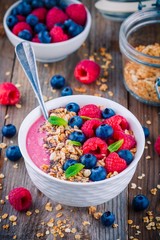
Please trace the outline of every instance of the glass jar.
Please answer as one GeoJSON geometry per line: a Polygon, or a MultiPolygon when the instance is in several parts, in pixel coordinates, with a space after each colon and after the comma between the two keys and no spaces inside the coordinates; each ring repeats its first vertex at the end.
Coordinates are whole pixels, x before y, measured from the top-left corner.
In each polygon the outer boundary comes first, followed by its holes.
{"type": "Polygon", "coordinates": [[[122,24],[120,30],[120,35],[119,40],[123,63],[123,70],[124,84],[129,93],[141,102],[156,106],[160,106],[160,8],[155,7],[151,8],[147,8],[136,12],[128,17],[122,24]]]}

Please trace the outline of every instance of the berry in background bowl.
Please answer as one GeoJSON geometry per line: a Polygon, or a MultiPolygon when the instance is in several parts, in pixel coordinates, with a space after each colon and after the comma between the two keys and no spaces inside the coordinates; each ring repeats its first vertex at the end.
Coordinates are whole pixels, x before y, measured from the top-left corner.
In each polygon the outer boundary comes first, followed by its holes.
{"type": "MultiPolygon", "coordinates": [[[[52,118],[45,122],[39,107],[33,110],[24,120],[20,127],[18,139],[20,149],[24,158],[28,173],[36,187],[48,197],[55,201],[66,205],[82,207],[101,204],[110,200],[119,194],[127,187],[133,176],[136,170],[137,165],[143,153],[145,140],[144,133],[141,125],[135,116],[128,110],[121,105],[113,101],[103,98],[92,96],[82,95],[76,95],[58,98],[50,101],[45,104],[52,118]],[[109,134],[108,138],[103,139],[106,128],[96,136],[96,130],[101,125],[108,125],[112,127],[113,133],[109,134]],[[80,117],[83,121],[82,125],[74,126],[70,125],[70,120],[75,116],[80,117]],[[107,108],[113,110],[115,114],[107,118],[103,118],[102,111],[107,108]],[[68,153],[64,147],[64,142],[69,144],[68,153]],[[133,159],[130,158],[129,150],[133,153],[133,159]],[[91,124],[86,124],[89,120],[91,124]],[[58,138],[59,144],[56,143],[58,138]],[[58,165],[54,165],[57,161],[58,165]],[[65,108],[65,115],[63,116],[65,108]],[[75,155],[75,148],[77,152],[75,155]],[[128,151],[121,151],[127,149],[128,151]],[[60,154],[58,157],[58,151],[60,154]]],[[[73,120],[79,125],[79,120],[73,120]]]]}
{"type": "Polygon", "coordinates": [[[42,62],[54,62],[59,61],[65,58],[70,54],[76,51],[83,43],[86,39],[89,33],[91,25],[91,16],[87,8],[80,2],[76,0],[72,0],[54,1],[50,2],[43,0],[39,6],[38,1],[32,1],[28,2],[24,1],[19,1],[10,7],[5,14],[3,22],[5,31],[10,41],[14,46],[18,45],[21,41],[30,41],[31,44],[35,52],[36,60],[42,62]]]}

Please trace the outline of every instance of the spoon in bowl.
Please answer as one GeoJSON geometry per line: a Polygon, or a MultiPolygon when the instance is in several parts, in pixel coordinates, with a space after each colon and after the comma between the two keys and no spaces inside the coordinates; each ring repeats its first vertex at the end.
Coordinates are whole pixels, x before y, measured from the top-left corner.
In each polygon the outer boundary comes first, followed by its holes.
{"type": "Polygon", "coordinates": [[[42,94],[39,80],[36,63],[35,56],[32,46],[28,42],[24,41],[25,42],[22,42],[16,46],[15,51],[18,59],[27,77],[34,91],[37,98],[43,114],[45,119],[47,120],[48,118],[48,112],[45,105],[42,94]]]}

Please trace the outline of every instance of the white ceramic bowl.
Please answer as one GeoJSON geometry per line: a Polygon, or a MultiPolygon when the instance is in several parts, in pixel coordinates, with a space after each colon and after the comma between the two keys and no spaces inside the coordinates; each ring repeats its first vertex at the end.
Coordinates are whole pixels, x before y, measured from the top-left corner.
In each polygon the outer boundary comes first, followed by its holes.
{"type": "MultiPolygon", "coordinates": [[[[47,44],[30,42],[34,50],[35,54],[36,60],[42,62],[56,62],[61,60],[65,58],[70,54],[76,51],[83,43],[86,39],[89,33],[91,26],[91,16],[87,8],[86,7],[87,13],[87,21],[84,29],[80,34],[75,37],[63,42],[57,43],[53,43],[47,44]]],[[[8,38],[13,45],[16,46],[21,42],[25,40],[23,39],[22,39],[13,34],[6,24],[6,20],[9,15],[14,7],[19,4],[20,1],[12,5],[6,12],[3,21],[4,28],[8,38]]],[[[67,0],[67,2],[74,3],[80,3],[79,1],[75,0],[67,0]]]]}
{"type": "Polygon", "coordinates": [[[126,188],[133,176],[144,149],[145,138],[144,137],[144,133],[141,125],[135,116],[127,109],[121,105],[113,101],[103,98],[93,96],[81,95],[76,95],[72,96],[62,97],[46,102],[47,109],[49,110],[60,107],[65,106],[70,102],[76,102],[81,106],[92,103],[98,105],[111,108],[117,113],[125,117],[129,123],[131,128],[134,132],[135,137],[137,142],[137,151],[134,159],[132,163],[122,172],[112,178],[97,182],[82,183],[72,182],[67,181],[58,179],[50,176],[45,173],[36,166],[30,158],[27,151],[26,146],[26,141],[27,133],[32,124],[41,116],[41,111],[39,107],[35,108],[34,110],[29,113],[22,123],[19,131],[18,140],[20,149],[24,158],[26,167],[29,175],[31,179],[38,189],[51,199],[62,204],[73,206],[82,207],[93,205],[98,205],[105,202],[109,201],[120,193],[126,188]]]}

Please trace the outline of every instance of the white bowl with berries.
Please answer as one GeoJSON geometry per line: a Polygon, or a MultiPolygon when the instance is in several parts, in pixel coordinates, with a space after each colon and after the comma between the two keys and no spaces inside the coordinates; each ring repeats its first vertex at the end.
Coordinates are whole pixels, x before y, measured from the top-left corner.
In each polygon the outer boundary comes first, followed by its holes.
{"type": "Polygon", "coordinates": [[[89,33],[91,26],[91,16],[87,8],[80,2],[76,0],[68,0],[52,1],[45,0],[41,1],[33,1],[28,2],[24,1],[19,1],[12,5],[6,12],[3,21],[5,31],[8,38],[13,45],[16,46],[23,41],[30,41],[35,53],[36,60],[42,62],[56,62],[61,60],[65,58],[69,55],[74,52],[83,44],[87,37],[89,33]]]}
{"type": "Polygon", "coordinates": [[[28,173],[35,186],[48,197],[53,200],[62,204],[73,206],[82,207],[93,205],[98,205],[108,201],[120,194],[128,185],[132,178],[136,170],[137,165],[143,153],[145,141],[144,133],[141,125],[135,116],[127,109],[121,105],[113,101],[99,97],[84,95],[76,95],[62,97],[49,101],[46,104],[50,118],[46,121],[43,117],[39,106],[29,113],[22,123],[19,132],[18,140],[20,149],[23,156],[28,173]]]}

